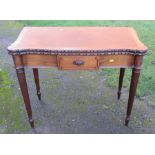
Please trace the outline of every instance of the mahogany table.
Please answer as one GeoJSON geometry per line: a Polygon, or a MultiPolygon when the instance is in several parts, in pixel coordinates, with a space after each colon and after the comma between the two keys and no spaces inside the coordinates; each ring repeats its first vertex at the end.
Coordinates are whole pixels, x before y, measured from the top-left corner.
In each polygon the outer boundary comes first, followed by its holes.
{"type": "Polygon", "coordinates": [[[37,93],[39,100],[41,100],[41,96],[39,80],[38,68],[56,67],[60,70],[97,70],[101,68],[120,68],[119,84],[118,89],[118,99],[120,99],[121,91],[125,69],[126,68],[131,68],[132,72],[130,88],[128,102],[125,124],[127,127],[129,122],[135,94],[140,73],[142,62],[143,57],[147,51],[147,47],[142,44],[133,28],[127,27],[25,27],[21,32],[17,40],[12,44],[8,48],[9,54],[11,54],[13,58],[18,79],[28,116],[30,125],[33,129],[34,123],[28,91],[26,79],[24,69],[25,67],[32,68],[33,70],[37,93]]]}

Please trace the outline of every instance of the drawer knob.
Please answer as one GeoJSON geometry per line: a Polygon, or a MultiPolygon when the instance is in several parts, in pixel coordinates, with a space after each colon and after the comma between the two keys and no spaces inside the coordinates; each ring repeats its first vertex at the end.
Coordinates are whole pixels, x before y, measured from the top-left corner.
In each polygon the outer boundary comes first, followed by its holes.
{"type": "Polygon", "coordinates": [[[84,61],[82,60],[77,60],[73,61],[73,64],[78,66],[83,65],[84,65],[84,61]]]}
{"type": "Polygon", "coordinates": [[[114,62],[114,59],[110,59],[109,61],[110,63],[114,62]]]}

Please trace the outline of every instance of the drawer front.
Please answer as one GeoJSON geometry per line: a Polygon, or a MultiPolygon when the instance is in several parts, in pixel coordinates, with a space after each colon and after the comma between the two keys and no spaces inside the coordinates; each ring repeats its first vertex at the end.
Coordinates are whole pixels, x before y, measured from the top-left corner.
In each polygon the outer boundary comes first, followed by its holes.
{"type": "Polygon", "coordinates": [[[105,56],[100,56],[100,59],[99,64],[101,68],[105,68],[103,67],[107,68],[109,67],[110,69],[110,67],[114,68],[121,67],[127,67],[125,68],[130,67],[128,68],[133,67],[134,63],[134,56],[132,55],[103,55],[105,56]]]}
{"type": "Polygon", "coordinates": [[[99,68],[99,57],[97,56],[58,56],[58,65],[59,69],[64,70],[95,70],[99,68]]]}
{"type": "Polygon", "coordinates": [[[40,55],[26,54],[28,55],[24,55],[22,56],[23,64],[28,67],[48,67],[57,66],[57,56],[51,55],[40,55]]]}
{"type": "MultiPolygon", "coordinates": [[[[51,67],[57,67],[62,70],[95,70],[99,68],[119,68],[121,67],[130,68],[134,66],[134,56],[132,55],[112,55],[94,56],[65,56],[47,55],[37,55],[32,54],[28,55],[22,55],[22,62],[24,66],[32,68],[37,67],[46,67],[44,68],[51,67]]],[[[18,67],[18,64],[15,65],[18,67]]]]}

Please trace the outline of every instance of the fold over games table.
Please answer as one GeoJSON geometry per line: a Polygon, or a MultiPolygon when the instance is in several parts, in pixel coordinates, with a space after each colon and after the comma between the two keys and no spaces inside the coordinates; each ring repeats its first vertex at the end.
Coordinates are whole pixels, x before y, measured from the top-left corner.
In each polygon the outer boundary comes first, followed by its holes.
{"type": "Polygon", "coordinates": [[[142,61],[143,57],[147,51],[147,47],[142,44],[133,28],[127,27],[24,27],[19,36],[15,42],[8,47],[9,54],[11,54],[13,58],[17,75],[21,89],[30,124],[33,129],[34,123],[29,96],[25,74],[24,69],[25,67],[32,68],[33,70],[37,93],[39,100],[41,99],[41,96],[39,80],[38,68],[56,67],[60,70],[97,70],[101,68],[120,68],[119,84],[118,89],[118,99],[120,99],[121,91],[125,69],[126,68],[131,68],[132,72],[130,88],[128,102],[125,124],[127,126],[129,122],[132,108],[136,91],[138,81],[141,69],[142,61]]]}

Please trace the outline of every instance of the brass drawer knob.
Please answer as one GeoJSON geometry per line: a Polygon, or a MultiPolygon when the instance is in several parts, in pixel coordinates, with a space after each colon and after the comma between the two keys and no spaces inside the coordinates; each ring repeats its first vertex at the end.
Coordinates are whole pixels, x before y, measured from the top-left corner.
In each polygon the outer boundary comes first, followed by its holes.
{"type": "Polygon", "coordinates": [[[84,61],[82,60],[76,60],[72,62],[74,63],[72,64],[79,66],[84,65],[84,61]]]}
{"type": "Polygon", "coordinates": [[[109,62],[112,63],[114,62],[114,59],[110,59],[109,62]]]}

